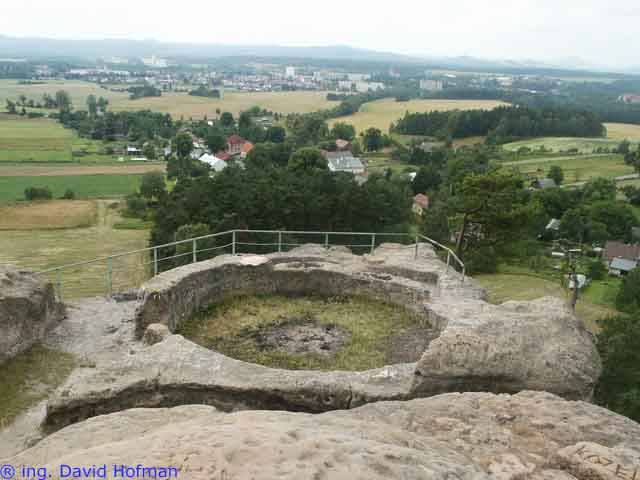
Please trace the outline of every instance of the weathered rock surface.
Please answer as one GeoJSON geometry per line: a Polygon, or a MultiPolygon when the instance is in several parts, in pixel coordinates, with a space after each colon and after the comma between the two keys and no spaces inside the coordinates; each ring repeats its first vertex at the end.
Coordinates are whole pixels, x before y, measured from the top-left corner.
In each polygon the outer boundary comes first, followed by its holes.
{"type": "Polygon", "coordinates": [[[588,480],[636,480],[640,474],[640,424],[588,403],[571,402],[543,392],[523,392],[513,396],[482,393],[450,394],[405,402],[381,402],[350,410],[313,415],[300,413],[259,411],[222,413],[208,406],[184,406],[171,409],[136,409],[94,418],[68,427],[50,436],[31,449],[4,461],[16,465],[45,465],[54,473],[61,463],[72,465],[117,464],[180,468],[180,477],[192,480],[342,479],[355,480],[421,479],[588,480]]]}
{"type": "Polygon", "coordinates": [[[150,346],[161,342],[171,335],[171,333],[166,325],[158,324],[151,324],[146,328],[143,338],[143,343],[150,346]]]}
{"type": "Polygon", "coordinates": [[[578,322],[562,300],[550,297],[528,302],[507,302],[499,306],[484,304],[476,304],[473,310],[452,305],[443,306],[436,303],[432,308],[439,310],[445,308],[440,315],[449,315],[455,319],[427,349],[417,365],[417,376],[414,383],[415,390],[424,394],[436,394],[454,391],[486,391],[514,393],[526,389],[549,391],[567,398],[590,398],[600,372],[600,362],[591,334],[578,322]]]}
{"type": "Polygon", "coordinates": [[[29,271],[21,270],[11,266],[0,266],[0,363],[1,363],[28,349],[43,338],[46,332],[62,319],[64,312],[63,306],[56,301],[53,286],[44,279],[29,271]]]}
{"type": "Polygon", "coordinates": [[[222,256],[212,260],[183,267],[161,274],[142,287],[144,299],[135,313],[137,331],[159,322],[174,332],[182,320],[229,294],[278,293],[290,294],[361,295],[396,303],[423,315],[440,332],[417,364],[401,364],[364,372],[285,371],[242,362],[200,347],[176,334],[146,349],[91,370],[75,372],[50,400],[47,409],[47,426],[53,430],[89,417],[135,407],[166,407],[194,403],[213,405],[222,410],[264,409],[315,412],[354,408],[370,402],[419,398],[453,391],[486,391],[508,394],[531,389],[547,391],[572,399],[589,399],[600,372],[600,361],[591,337],[582,324],[555,299],[493,305],[484,302],[485,293],[469,278],[461,283],[461,276],[441,262],[429,245],[420,245],[418,259],[412,246],[385,245],[366,257],[355,256],[344,249],[327,250],[318,246],[306,246],[287,253],[264,256],[222,256]]]}

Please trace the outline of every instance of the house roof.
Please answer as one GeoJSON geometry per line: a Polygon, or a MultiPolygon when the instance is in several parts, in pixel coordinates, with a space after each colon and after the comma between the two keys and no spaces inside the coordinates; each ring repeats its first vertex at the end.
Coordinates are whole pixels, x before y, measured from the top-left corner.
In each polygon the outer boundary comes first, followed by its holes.
{"type": "Polygon", "coordinates": [[[546,227],[546,230],[551,230],[558,231],[560,227],[561,223],[562,222],[558,219],[552,218],[549,222],[546,227]]]}
{"type": "Polygon", "coordinates": [[[429,205],[429,199],[427,195],[421,194],[417,194],[414,198],[414,202],[423,208],[427,208],[429,205]]]}
{"type": "Polygon", "coordinates": [[[603,257],[610,261],[616,258],[620,258],[635,261],[640,260],[640,244],[627,244],[615,241],[606,241],[603,257]]]}
{"type": "Polygon", "coordinates": [[[226,162],[216,156],[209,154],[204,154],[198,159],[202,162],[208,164],[214,171],[218,172],[226,168],[227,164],[226,162]]]}
{"type": "Polygon", "coordinates": [[[337,139],[335,142],[336,147],[339,149],[344,149],[350,146],[351,144],[349,141],[341,139],[337,139]]]}
{"type": "Polygon", "coordinates": [[[557,187],[556,181],[550,178],[542,178],[544,179],[539,179],[536,181],[537,185],[540,189],[544,189],[557,187]]]}
{"type": "Polygon", "coordinates": [[[234,145],[241,145],[247,142],[245,139],[240,136],[236,134],[230,136],[226,139],[227,144],[234,145]]]}
{"type": "Polygon", "coordinates": [[[326,152],[326,157],[330,167],[332,170],[337,171],[348,170],[346,171],[355,170],[363,170],[364,166],[359,158],[354,157],[352,153],[347,151],[348,152],[326,152]]]}
{"type": "Polygon", "coordinates": [[[246,141],[242,146],[242,152],[247,153],[248,153],[254,148],[254,144],[248,141],[246,141]]]}
{"type": "Polygon", "coordinates": [[[221,151],[217,153],[216,152],[215,156],[220,159],[224,161],[227,161],[233,157],[228,153],[223,151],[221,151]]]}
{"type": "Polygon", "coordinates": [[[614,258],[610,264],[610,269],[628,272],[635,269],[638,265],[638,261],[633,261],[621,258],[614,258]]]}

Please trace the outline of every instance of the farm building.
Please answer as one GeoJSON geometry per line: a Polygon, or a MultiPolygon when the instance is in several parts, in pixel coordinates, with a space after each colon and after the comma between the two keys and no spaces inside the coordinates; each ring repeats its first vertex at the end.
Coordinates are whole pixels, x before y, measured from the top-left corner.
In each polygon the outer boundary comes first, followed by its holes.
{"type": "Polygon", "coordinates": [[[227,145],[227,152],[231,155],[241,154],[243,146],[248,141],[236,134],[235,134],[228,137],[226,141],[227,145]]]}
{"type": "Polygon", "coordinates": [[[640,244],[627,244],[615,241],[606,241],[603,257],[605,261],[610,262],[617,258],[620,258],[632,261],[640,261],[640,244]]]}
{"type": "Polygon", "coordinates": [[[359,158],[353,156],[352,152],[326,152],[325,155],[327,159],[329,170],[333,172],[347,172],[356,175],[361,175],[365,173],[365,167],[359,158]]]}
{"type": "Polygon", "coordinates": [[[609,272],[611,275],[622,276],[626,275],[630,272],[638,267],[638,261],[634,261],[621,258],[616,258],[611,261],[609,268],[609,272]]]}
{"type": "Polygon", "coordinates": [[[203,154],[198,160],[210,166],[214,171],[219,172],[223,170],[227,167],[227,163],[223,160],[214,155],[208,154],[203,154]]]}

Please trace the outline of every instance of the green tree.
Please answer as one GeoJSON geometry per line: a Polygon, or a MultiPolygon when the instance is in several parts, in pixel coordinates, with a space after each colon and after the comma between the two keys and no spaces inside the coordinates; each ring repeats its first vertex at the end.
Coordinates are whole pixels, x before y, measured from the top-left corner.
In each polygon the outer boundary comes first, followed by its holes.
{"type": "Polygon", "coordinates": [[[272,126],[267,129],[265,139],[266,142],[279,143],[284,143],[286,135],[286,131],[283,127],[279,126],[272,126]]]}
{"type": "Polygon", "coordinates": [[[606,267],[602,261],[598,259],[589,262],[587,269],[587,275],[590,279],[595,280],[601,280],[605,278],[607,271],[606,267]]]}
{"type": "Polygon", "coordinates": [[[193,142],[191,136],[185,133],[180,133],[182,134],[177,135],[175,139],[176,151],[177,156],[182,158],[187,157],[192,153],[194,147],[193,142]]]}
{"type": "Polygon", "coordinates": [[[383,145],[383,139],[381,130],[376,128],[371,127],[364,132],[362,137],[363,145],[365,150],[371,152],[377,151],[381,149],[383,145]]]}
{"type": "Polygon", "coordinates": [[[214,154],[225,149],[226,147],[226,140],[224,136],[217,132],[209,133],[206,138],[206,142],[208,147],[214,154]]]}
{"type": "Polygon", "coordinates": [[[327,160],[319,149],[311,147],[307,147],[298,150],[293,153],[290,158],[288,164],[289,169],[295,171],[299,171],[328,170],[327,160]]]}
{"type": "Polygon", "coordinates": [[[437,190],[442,182],[442,179],[439,172],[439,169],[432,165],[420,168],[415,177],[412,183],[412,187],[414,194],[425,193],[433,190],[437,190]]]}
{"type": "MultiPolygon", "coordinates": [[[[206,236],[212,234],[211,228],[206,224],[198,223],[180,226],[176,232],[175,237],[175,241],[186,240],[206,236]]],[[[196,240],[196,256],[198,261],[202,261],[211,258],[215,255],[215,250],[216,242],[214,237],[196,240]]],[[[175,259],[176,266],[191,263],[193,259],[193,242],[187,242],[176,245],[176,253],[179,257],[175,259]]]]}
{"type": "Polygon", "coordinates": [[[232,113],[228,112],[223,112],[220,117],[220,122],[222,126],[227,128],[236,126],[235,125],[235,121],[233,116],[232,113]]]}
{"type": "Polygon", "coordinates": [[[100,96],[97,101],[97,104],[99,111],[104,112],[102,113],[106,112],[107,107],[109,103],[108,99],[104,98],[105,97],[100,96]]]}
{"type": "Polygon", "coordinates": [[[12,101],[8,99],[6,101],[7,108],[7,112],[10,114],[16,114],[17,112],[16,104],[12,101]]]}
{"type": "Polygon", "coordinates": [[[582,190],[583,199],[588,202],[603,200],[615,200],[617,190],[615,181],[600,177],[590,180],[586,183],[582,190]]]}
{"type": "Polygon", "coordinates": [[[552,166],[551,166],[548,172],[547,177],[554,180],[556,184],[557,185],[561,185],[564,179],[564,174],[563,170],[560,166],[554,165],[552,166]]]}
{"type": "Polygon", "coordinates": [[[604,319],[599,322],[601,330],[597,337],[597,345],[602,360],[603,368],[601,376],[595,390],[595,399],[598,404],[638,422],[640,421],[640,347],[640,314],[638,310],[631,315],[622,315],[604,319]]]}
{"type": "Polygon", "coordinates": [[[451,204],[460,221],[460,228],[456,247],[458,256],[463,257],[469,248],[487,250],[487,253],[495,252],[504,245],[512,242],[527,233],[528,221],[532,211],[527,206],[527,200],[524,194],[523,184],[521,179],[513,173],[500,171],[495,171],[483,174],[469,175],[465,177],[455,195],[451,200],[451,204]]]}
{"type": "Polygon", "coordinates": [[[617,153],[619,154],[626,155],[631,152],[630,151],[630,147],[631,145],[629,141],[625,139],[619,144],[617,148],[617,153]]]}
{"type": "Polygon", "coordinates": [[[60,112],[70,112],[72,108],[72,101],[70,96],[67,91],[62,90],[58,90],[55,95],[55,102],[57,107],[60,112]]]}
{"type": "Polygon", "coordinates": [[[89,114],[91,117],[95,117],[97,113],[98,109],[98,105],[97,100],[95,95],[91,94],[87,97],[86,102],[89,114]]]}
{"type": "Polygon", "coordinates": [[[582,243],[588,240],[589,222],[588,216],[584,210],[580,208],[573,208],[565,212],[561,218],[560,228],[559,232],[561,237],[577,242],[582,243]]]}
{"type": "Polygon", "coordinates": [[[628,312],[640,311],[640,268],[636,268],[629,273],[623,280],[620,289],[616,298],[616,306],[619,311],[628,312]]]}
{"type": "Polygon", "coordinates": [[[351,141],[355,138],[356,132],[354,126],[350,124],[342,122],[335,123],[330,132],[331,138],[336,139],[341,139],[351,141]]]}
{"type": "Polygon", "coordinates": [[[631,226],[636,223],[636,217],[631,207],[624,202],[620,201],[596,201],[588,209],[590,220],[595,223],[599,223],[605,226],[609,239],[617,239],[627,241],[631,240],[631,226]]]}
{"type": "Polygon", "coordinates": [[[151,160],[155,160],[157,156],[156,154],[156,150],[154,145],[150,143],[146,143],[143,148],[143,154],[147,159],[151,160]]]}
{"type": "Polygon", "coordinates": [[[140,187],[140,194],[145,198],[149,200],[162,198],[166,193],[166,186],[164,176],[164,174],[160,172],[147,172],[142,177],[140,187]]]}
{"type": "Polygon", "coordinates": [[[440,243],[447,243],[450,238],[450,233],[448,213],[446,204],[442,202],[436,202],[424,213],[422,228],[422,233],[426,236],[440,243]]]}

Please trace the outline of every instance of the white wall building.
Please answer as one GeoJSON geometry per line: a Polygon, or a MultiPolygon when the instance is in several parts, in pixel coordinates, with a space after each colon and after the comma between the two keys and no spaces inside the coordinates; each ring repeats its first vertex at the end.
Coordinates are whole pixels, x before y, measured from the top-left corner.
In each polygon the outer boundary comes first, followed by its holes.
{"type": "Polygon", "coordinates": [[[430,91],[439,91],[443,89],[443,82],[439,80],[427,79],[422,79],[424,80],[420,80],[420,89],[430,91]]]}
{"type": "Polygon", "coordinates": [[[296,71],[295,67],[291,66],[287,66],[285,70],[285,77],[288,78],[295,78],[296,75],[296,71]]]}

